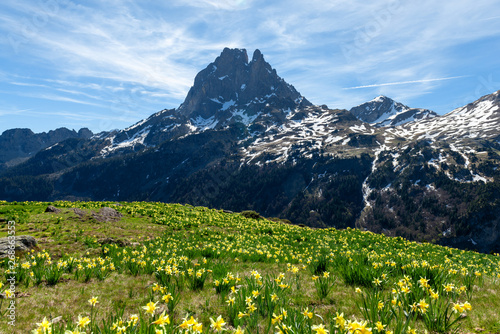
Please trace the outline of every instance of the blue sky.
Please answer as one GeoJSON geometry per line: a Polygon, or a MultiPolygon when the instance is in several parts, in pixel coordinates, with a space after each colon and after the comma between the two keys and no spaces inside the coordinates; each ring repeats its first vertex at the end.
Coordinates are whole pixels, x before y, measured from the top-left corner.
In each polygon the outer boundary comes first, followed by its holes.
{"type": "Polygon", "coordinates": [[[162,1],[92,0],[86,1],[56,0],[3,0],[0,4],[0,132],[12,128],[27,127],[38,133],[64,126],[74,130],[85,126],[96,132],[127,127],[159,110],[179,106],[193,82],[195,75],[217,57],[224,47],[246,48],[250,56],[257,47],[282,77],[313,103],[348,109],[380,95],[385,95],[412,107],[428,108],[442,114],[500,89],[500,7],[496,0],[424,0],[414,1],[392,0],[352,1],[286,0],[176,0],[162,1]]]}

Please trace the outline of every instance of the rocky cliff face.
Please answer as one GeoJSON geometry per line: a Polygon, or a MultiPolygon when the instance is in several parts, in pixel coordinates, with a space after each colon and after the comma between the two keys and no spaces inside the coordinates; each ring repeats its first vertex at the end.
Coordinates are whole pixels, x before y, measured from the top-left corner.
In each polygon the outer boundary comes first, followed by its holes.
{"type": "Polygon", "coordinates": [[[179,108],[179,113],[198,123],[211,118],[216,122],[218,127],[224,126],[231,122],[239,122],[248,123],[258,115],[268,110],[275,109],[283,110],[294,109],[300,105],[307,106],[311,104],[296,91],[294,87],[286,83],[266,61],[259,50],[255,50],[251,61],[249,63],[246,49],[230,49],[226,48],[216,60],[198,74],[184,102],[179,108]]]}

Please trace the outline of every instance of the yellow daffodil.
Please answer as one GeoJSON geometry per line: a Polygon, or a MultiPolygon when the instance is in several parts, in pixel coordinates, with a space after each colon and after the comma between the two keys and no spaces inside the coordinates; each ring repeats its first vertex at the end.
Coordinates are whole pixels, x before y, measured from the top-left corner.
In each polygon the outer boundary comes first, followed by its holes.
{"type": "Polygon", "coordinates": [[[344,317],[344,313],[342,313],[339,315],[338,311],[336,314],[336,317],[334,317],[335,323],[335,327],[339,328],[342,332],[344,330],[346,325],[346,321],[344,317]]]}
{"type": "Polygon", "coordinates": [[[329,331],[326,329],[325,328],[323,324],[318,324],[320,325],[315,325],[311,327],[312,330],[316,332],[316,334],[327,334],[329,331]]]}
{"type": "Polygon", "coordinates": [[[457,313],[461,313],[465,310],[463,306],[457,303],[458,304],[454,304],[452,310],[453,308],[453,312],[457,313]]]}
{"type": "Polygon", "coordinates": [[[201,323],[197,323],[197,322],[192,326],[193,332],[197,333],[201,333],[204,331],[202,330],[203,324],[201,323]]]}
{"type": "Polygon", "coordinates": [[[159,302],[153,303],[151,300],[147,305],[142,307],[146,312],[147,314],[148,312],[151,316],[155,316],[154,315],[156,308],[156,304],[159,302]]]}
{"type": "Polygon", "coordinates": [[[219,315],[215,322],[212,318],[210,318],[211,324],[211,326],[210,327],[214,329],[216,332],[220,332],[224,330],[224,325],[226,324],[221,316],[219,315]]]}
{"type": "Polygon", "coordinates": [[[446,292],[452,292],[454,288],[454,285],[452,284],[446,284],[448,285],[443,285],[445,289],[446,292]]]}
{"type": "Polygon", "coordinates": [[[429,279],[426,279],[421,277],[419,281],[420,286],[423,288],[429,288],[429,283],[428,285],[429,279]]]}
{"type": "Polygon", "coordinates": [[[78,318],[78,322],[77,323],[78,327],[83,328],[84,328],[90,323],[90,319],[87,317],[81,317],[79,314],[78,318]]]}
{"type": "Polygon", "coordinates": [[[67,330],[63,333],[66,334],[85,334],[85,332],[80,332],[78,328],[74,329],[73,331],[69,330],[67,330]]]}
{"type": "Polygon", "coordinates": [[[387,325],[383,325],[379,320],[375,325],[378,331],[383,331],[386,326],[387,325]]]}
{"type": "Polygon", "coordinates": [[[314,314],[307,309],[309,308],[307,308],[301,313],[305,316],[304,317],[311,319],[312,319],[313,315],[314,314]]]}
{"type": "Polygon", "coordinates": [[[97,297],[92,297],[92,298],[88,300],[89,304],[93,307],[98,303],[99,303],[97,297]]]}
{"type": "Polygon", "coordinates": [[[134,325],[138,322],[139,318],[137,314],[132,314],[131,316],[130,314],[129,321],[132,324],[130,325],[134,325]]]}
{"type": "Polygon", "coordinates": [[[46,318],[45,316],[41,323],[37,323],[36,325],[40,328],[42,328],[44,330],[48,330],[50,328],[51,324],[46,318]]]}
{"type": "Polygon", "coordinates": [[[279,323],[283,320],[283,316],[281,315],[277,315],[273,313],[273,317],[272,317],[271,321],[273,325],[277,323],[279,323]]]}
{"type": "Polygon", "coordinates": [[[168,302],[173,299],[173,297],[170,292],[162,296],[162,300],[166,303],[170,303],[168,302]]]}
{"type": "Polygon", "coordinates": [[[12,291],[9,289],[8,289],[4,291],[6,298],[12,298],[13,294],[14,295],[12,291]]]}
{"type": "Polygon", "coordinates": [[[227,304],[232,306],[233,304],[234,306],[235,301],[235,297],[229,297],[227,301],[226,302],[227,304]]]}
{"type": "Polygon", "coordinates": [[[152,322],[152,324],[158,325],[163,327],[166,324],[170,324],[169,314],[165,315],[165,310],[159,317],[156,321],[152,322]]]}
{"type": "Polygon", "coordinates": [[[423,299],[421,299],[417,305],[419,310],[422,314],[425,314],[428,308],[429,308],[429,304],[423,299]]]}
{"type": "Polygon", "coordinates": [[[255,304],[251,303],[247,305],[247,310],[250,312],[248,313],[253,313],[256,309],[256,308],[255,304]]]}

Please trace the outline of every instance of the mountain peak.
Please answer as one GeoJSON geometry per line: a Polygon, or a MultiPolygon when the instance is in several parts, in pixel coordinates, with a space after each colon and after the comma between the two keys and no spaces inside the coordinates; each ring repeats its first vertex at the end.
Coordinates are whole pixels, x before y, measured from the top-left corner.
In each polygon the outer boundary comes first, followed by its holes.
{"type": "Polygon", "coordinates": [[[192,86],[184,102],[178,109],[180,114],[193,120],[200,119],[206,120],[215,117],[220,125],[226,124],[235,112],[240,113],[242,118],[247,120],[262,112],[267,108],[284,110],[289,109],[294,110],[299,104],[310,105],[310,103],[297,92],[294,87],[286,83],[266,61],[260,50],[255,50],[251,62],[248,62],[248,57],[246,49],[235,49],[225,48],[219,56],[203,70],[198,73],[192,86]]]}
{"type": "Polygon", "coordinates": [[[248,64],[248,55],[246,49],[232,49],[225,47],[220,56],[215,59],[214,64],[219,65],[223,65],[226,63],[237,63],[241,62],[245,64],[248,64]]]}
{"type": "Polygon", "coordinates": [[[380,95],[370,101],[371,102],[383,102],[387,100],[392,101],[393,101],[392,99],[387,97],[383,95],[380,95]]]}
{"type": "Polygon", "coordinates": [[[350,112],[359,119],[365,122],[370,123],[378,127],[391,126],[395,126],[410,122],[419,119],[428,118],[437,116],[437,114],[432,111],[425,109],[411,108],[388,97],[381,95],[372,100],[351,109],[350,112]]]}
{"type": "Polygon", "coordinates": [[[263,55],[259,49],[256,49],[254,52],[252,59],[252,62],[256,62],[260,60],[264,60],[264,59],[263,55]]]}

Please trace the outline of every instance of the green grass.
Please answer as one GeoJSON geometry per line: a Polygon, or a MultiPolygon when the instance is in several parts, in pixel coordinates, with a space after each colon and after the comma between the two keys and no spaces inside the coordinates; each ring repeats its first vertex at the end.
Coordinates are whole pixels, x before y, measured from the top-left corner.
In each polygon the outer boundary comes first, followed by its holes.
{"type": "MultiPolygon", "coordinates": [[[[340,328],[333,327],[335,314],[343,313],[347,321],[362,320],[366,310],[361,307],[363,295],[367,297],[376,291],[389,301],[396,283],[406,276],[412,284],[412,301],[402,307],[409,308],[411,303],[428,297],[425,291],[419,292],[418,281],[421,277],[431,278],[430,284],[444,297],[442,282],[453,283],[458,287],[465,285],[464,269],[473,277],[473,290],[453,297],[456,303],[470,302],[473,308],[458,323],[460,332],[499,333],[500,296],[498,289],[500,278],[500,260],[498,256],[474,253],[427,244],[409,242],[401,238],[391,238],[357,230],[312,229],[260,219],[256,220],[207,208],[157,203],[73,202],[43,203],[39,202],[8,203],[0,201],[0,218],[21,217],[16,223],[16,235],[35,235],[40,247],[34,254],[19,254],[18,272],[28,276],[31,270],[46,274],[49,267],[55,269],[61,263],[61,278],[51,285],[47,275],[42,278],[40,284],[26,278],[17,284],[16,328],[9,327],[6,316],[0,317],[0,333],[28,333],[45,319],[63,318],[56,326],[71,329],[79,315],[90,316],[91,310],[88,300],[95,295],[100,301],[92,311],[93,319],[87,330],[92,326],[95,333],[110,327],[102,325],[123,312],[124,319],[133,314],[140,316],[135,333],[149,333],[151,318],[142,307],[154,299],[161,311],[155,313],[155,319],[165,310],[171,319],[170,331],[182,323],[187,314],[203,324],[203,332],[208,332],[211,321],[221,315],[232,333],[236,324],[250,332],[275,333],[278,329],[271,322],[273,312],[278,316],[285,309],[291,316],[280,324],[292,326],[292,315],[296,311],[296,331],[311,333],[311,325],[324,324],[331,332],[344,333],[340,328]],[[253,299],[259,307],[255,315],[230,322],[231,312],[226,302],[229,294],[217,293],[214,283],[228,273],[240,276],[241,282],[233,284],[242,291],[260,291],[260,297],[253,299]],[[168,310],[161,300],[163,294],[153,289],[158,280],[154,272],[172,263],[178,266],[179,274],[171,276],[167,284],[170,291],[179,293],[180,299],[174,310],[168,310]],[[125,216],[117,221],[99,222],[91,216],[102,207],[113,207],[125,216]],[[321,275],[325,269],[334,277],[329,293],[319,293],[312,275],[321,275]],[[279,296],[279,302],[269,311],[264,310],[267,298],[274,290],[279,296]],[[191,275],[203,268],[204,285],[195,284],[191,275]],[[126,246],[100,245],[105,238],[113,238],[126,246]],[[314,318],[306,321],[300,315],[305,308],[313,310],[314,318]],[[286,277],[281,282],[290,286],[283,289],[272,282],[282,274],[286,277]],[[61,209],[60,213],[43,213],[49,203],[61,209]],[[262,285],[256,285],[252,271],[257,271],[262,278],[262,285]],[[80,208],[87,213],[83,218],[75,213],[73,208],[80,208]],[[88,281],[84,270],[90,262],[96,266],[88,270],[88,281]],[[31,263],[31,268],[22,270],[21,263],[31,263]],[[380,288],[373,282],[374,278],[382,278],[380,288]],[[291,271],[294,266],[300,270],[296,274],[291,271]],[[98,276],[102,267],[105,277],[98,276]],[[362,294],[354,292],[360,286],[362,294]]],[[[421,314],[416,313],[411,327],[423,332],[426,328],[421,314]]],[[[395,317],[386,328],[394,332],[398,321],[395,317]]],[[[245,312],[247,304],[240,299],[239,310],[245,312]]],[[[368,325],[375,334],[375,321],[371,320],[368,325]]],[[[0,273],[8,276],[4,261],[0,273]]],[[[4,299],[0,312],[4,313],[7,304],[4,299]]],[[[0,232],[6,234],[7,228],[5,223],[0,232]]]]}

